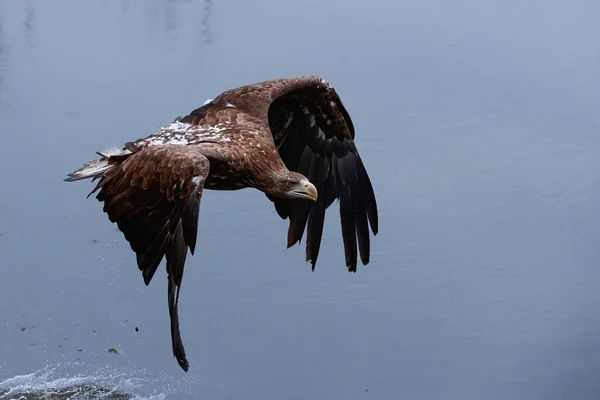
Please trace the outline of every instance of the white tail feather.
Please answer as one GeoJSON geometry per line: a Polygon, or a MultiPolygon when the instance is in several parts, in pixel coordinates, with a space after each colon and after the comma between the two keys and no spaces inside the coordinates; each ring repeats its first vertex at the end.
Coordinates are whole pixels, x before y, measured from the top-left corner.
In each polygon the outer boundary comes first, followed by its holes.
{"type": "Polygon", "coordinates": [[[116,147],[112,147],[97,153],[103,158],[86,163],[85,163],[83,167],[69,174],[65,181],[75,181],[94,177],[102,173],[111,168],[114,164],[109,163],[109,157],[113,156],[130,154],[130,150],[123,150],[116,147]]]}

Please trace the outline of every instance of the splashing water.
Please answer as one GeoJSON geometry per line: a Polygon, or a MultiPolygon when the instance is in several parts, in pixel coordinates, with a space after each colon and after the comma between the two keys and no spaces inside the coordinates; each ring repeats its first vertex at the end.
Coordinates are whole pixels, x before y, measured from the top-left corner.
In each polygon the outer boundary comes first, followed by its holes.
{"type": "Polygon", "coordinates": [[[0,382],[0,400],[6,400],[13,399],[17,400],[42,399],[100,399],[165,400],[166,394],[162,393],[154,394],[144,397],[136,393],[143,384],[147,384],[149,380],[117,372],[113,369],[99,370],[89,375],[80,374],[68,377],[61,377],[56,368],[47,367],[43,369],[27,375],[19,375],[0,382]]]}

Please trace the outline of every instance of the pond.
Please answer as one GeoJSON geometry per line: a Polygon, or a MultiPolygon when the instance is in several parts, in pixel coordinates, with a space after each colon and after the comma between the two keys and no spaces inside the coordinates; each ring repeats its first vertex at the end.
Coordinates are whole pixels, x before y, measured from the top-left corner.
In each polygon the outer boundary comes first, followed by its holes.
{"type": "Polygon", "coordinates": [[[0,398],[104,396],[110,398],[292,399],[591,399],[600,396],[600,295],[600,134],[600,52],[598,48],[600,2],[391,1],[190,1],[176,0],[76,2],[24,0],[0,3],[0,339],[0,398]],[[149,135],[225,90],[252,82],[297,75],[322,75],[336,88],[354,121],[357,146],[373,182],[380,211],[379,233],[372,241],[371,263],[354,274],[346,273],[337,203],[328,210],[319,262],[314,273],[304,261],[304,244],[286,250],[287,225],[262,193],[250,189],[234,192],[207,191],[202,201],[196,255],[188,258],[180,299],[181,330],[191,367],[186,375],[171,355],[164,266],[146,288],[128,244],[94,198],[85,199],[93,186],[90,182],[64,183],[63,178],[102,149],[149,135]]]}

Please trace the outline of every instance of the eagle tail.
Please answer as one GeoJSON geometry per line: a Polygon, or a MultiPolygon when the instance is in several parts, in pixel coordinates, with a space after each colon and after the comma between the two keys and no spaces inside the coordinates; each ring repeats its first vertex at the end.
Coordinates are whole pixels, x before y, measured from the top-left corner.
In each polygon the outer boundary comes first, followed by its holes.
{"type": "Polygon", "coordinates": [[[83,167],[67,175],[67,178],[63,181],[71,182],[91,178],[95,178],[102,174],[115,165],[116,161],[121,161],[123,157],[132,154],[129,150],[125,149],[123,150],[116,148],[111,148],[97,153],[102,158],[85,163],[83,167]]]}

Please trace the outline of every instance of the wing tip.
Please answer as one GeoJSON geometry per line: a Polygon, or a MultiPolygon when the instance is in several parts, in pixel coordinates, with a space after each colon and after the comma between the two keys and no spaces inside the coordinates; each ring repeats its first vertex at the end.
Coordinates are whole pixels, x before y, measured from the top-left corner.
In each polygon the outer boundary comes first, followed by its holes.
{"type": "Polygon", "coordinates": [[[184,357],[176,357],[178,363],[181,368],[187,373],[189,370],[189,364],[188,360],[184,357]]]}
{"type": "Polygon", "coordinates": [[[292,247],[298,243],[301,243],[301,237],[299,238],[293,236],[293,231],[292,233],[291,228],[288,232],[287,245],[287,249],[291,248],[292,247]]]}
{"type": "Polygon", "coordinates": [[[146,271],[145,269],[142,273],[144,282],[147,287],[150,283],[152,279],[152,275],[147,274],[146,271]]]}
{"type": "Polygon", "coordinates": [[[67,174],[66,178],[63,179],[64,182],[73,182],[91,178],[93,177],[90,175],[84,175],[82,172],[83,168],[81,169],[67,174]]]}

